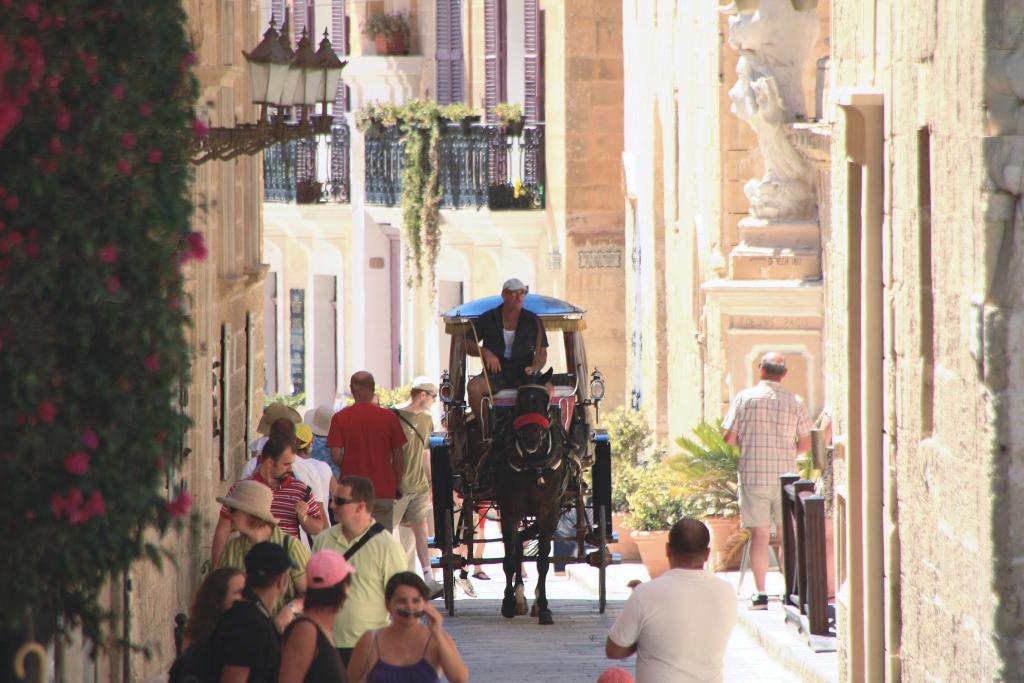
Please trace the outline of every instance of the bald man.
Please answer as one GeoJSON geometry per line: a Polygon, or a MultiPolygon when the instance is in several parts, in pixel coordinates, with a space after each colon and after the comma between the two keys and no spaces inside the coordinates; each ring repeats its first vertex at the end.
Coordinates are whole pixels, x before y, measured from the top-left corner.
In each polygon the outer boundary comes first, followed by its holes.
{"type": "Polygon", "coordinates": [[[406,438],[398,418],[393,411],[374,405],[376,387],[374,378],[369,372],[359,371],[351,376],[350,389],[354,404],[343,409],[332,417],[327,439],[333,461],[339,466],[341,477],[362,476],[371,480],[376,494],[372,513],[375,520],[390,531],[395,526],[394,511],[395,499],[401,497],[399,486],[404,474],[404,448],[406,438]]]}
{"type": "Polygon", "coordinates": [[[736,600],[730,583],[703,569],[710,552],[710,533],[703,523],[694,519],[682,519],[670,529],[666,551],[671,569],[654,580],[637,586],[610,631],[606,640],[606,656],[611,659],[624,659],[637,653],[636,680],[640,683],[676,683],[681,681],[722,682],[724,653],[736,618],[736,600]]]}
{"type": "Polygon", "coordinates": [[[785,357],[776,352],[767,352],[759,363],[760,383],[736,394],[723,424],[725,442],[740,447],[739,490],[741,524],[751,531],[750,561],[756,589],[749,609],[760,610],[767,609],[767,596],[765,592],[765,578],[768,566],[768,549],[771,537],[771,526],[781,529],[781,494],[779,477],[796,469],[796,456],[809,450],[811,422],[803,400],[782,387],[781,382],[787,372],[785,357]]]}

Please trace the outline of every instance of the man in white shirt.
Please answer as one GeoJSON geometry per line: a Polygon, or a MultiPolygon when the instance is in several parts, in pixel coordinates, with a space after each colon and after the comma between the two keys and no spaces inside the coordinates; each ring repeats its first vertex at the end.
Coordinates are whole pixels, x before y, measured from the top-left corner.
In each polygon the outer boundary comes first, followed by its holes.
{"type": "Polygon", "coordinates": [[[736,618],[737,602],[730,584],[703,569],[710,552],[710,534],[703,522],[683,518],[671,528],[666,549],[671,569],[657,579],[637,586],[609,633],[606,643],[606,656],[611,659],[625,659],[637,652],[636,683],[720,683],[723,679],[723,656],[736,618]]]}

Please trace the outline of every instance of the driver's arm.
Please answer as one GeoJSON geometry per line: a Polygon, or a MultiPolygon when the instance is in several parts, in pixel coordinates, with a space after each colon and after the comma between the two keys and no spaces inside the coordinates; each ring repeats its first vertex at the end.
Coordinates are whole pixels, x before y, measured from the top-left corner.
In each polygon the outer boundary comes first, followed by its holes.
{"type": "Polygon", "coordinates": [[[480,357],[481,353],[481,348],[477,341],[467,336],[465,339],[465,350],[467,355],[475,357],[480,357]]]}

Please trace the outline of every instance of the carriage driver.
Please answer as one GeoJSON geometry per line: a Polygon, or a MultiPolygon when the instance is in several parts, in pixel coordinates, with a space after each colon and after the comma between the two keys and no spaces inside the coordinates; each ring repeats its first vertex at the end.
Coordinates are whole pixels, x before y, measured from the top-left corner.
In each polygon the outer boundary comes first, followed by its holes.
{"type": "Polygon", "coordinates": [[[524,301],[529,288],[520,280],[512,277],[503,284],[501,295],[503,300],[501,305],[479,316],[474,323],[475,327],[467,336],[467,354],[474,356],[481,356],[485,371],[469,381],[467,389],[471,411],[478,419],[481,415],[483,398],[489,394],[484,372],[489,380],[491,393],[496,393],[503,389],[513,389],[529,382],[532,376],[546,364],[548,342],[542,321],[536,314],[524,309],[524,301]]]}

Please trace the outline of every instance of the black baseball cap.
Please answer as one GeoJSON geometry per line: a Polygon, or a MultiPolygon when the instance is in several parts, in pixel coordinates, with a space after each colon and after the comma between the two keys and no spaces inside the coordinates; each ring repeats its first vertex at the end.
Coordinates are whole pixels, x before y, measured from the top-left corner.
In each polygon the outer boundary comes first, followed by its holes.
{"type": "Polygon", "coordinates": [[[255,577],[266,577],[277,576],[294,567],[292,562],[287,552],[282,546],[268,541],[256,544],[246,555],[244,559],[246,574],[255,577]]]}

